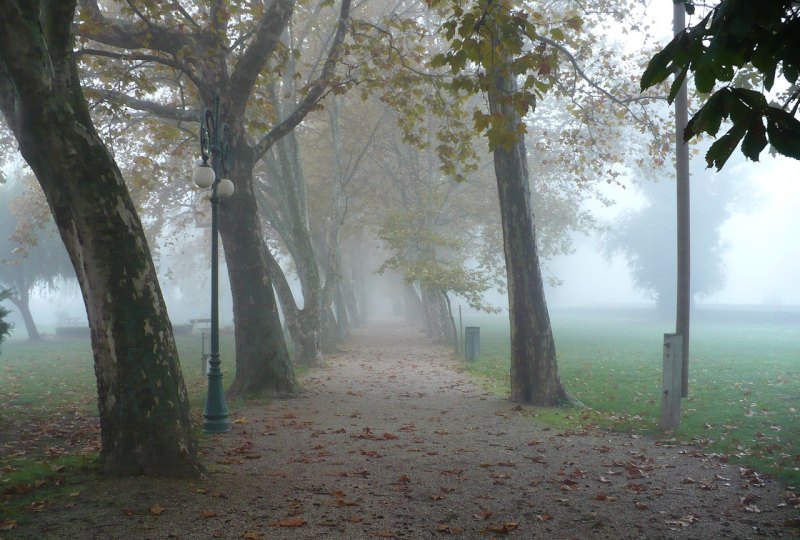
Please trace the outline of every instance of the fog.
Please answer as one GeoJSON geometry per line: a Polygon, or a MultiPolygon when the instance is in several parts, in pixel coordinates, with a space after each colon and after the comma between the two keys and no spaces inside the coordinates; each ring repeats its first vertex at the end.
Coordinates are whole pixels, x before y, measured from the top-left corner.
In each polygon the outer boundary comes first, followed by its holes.
{"type": "MultiPolygon", "coordinates": [[[[745,180],[751,201],[744,210],[734,211],[722,225],[720,232],[723,240],[724,284],[718,291],[698,300],[698,305],[735,305],[800,306],[800,281],[796,277],[800,262],[800,245],[795,238],[800,226],[800,163],[786,158],[767,157],[760,163],[737,163],[724,173],[745,180]]],[[[620,256],[608,257],[601,253],[601,232],[588,235],[576,233],[572,236],[574,253],[556,257],[547,263],[546,274],[558,278],[563,284],[547,288],[547,300],[552,309],[630,305],[653,306],[653,298],[636,288],[624,258],[620,256]]],[[[208,274],[202,267],[186,275],[174,270],[182,266],[174,263],[182,257],[179,247],[173,251],[166,250],[159,261],[162,289],[174,324],[182,324],[193,318],[208,317],[210,292],[208,274]]],[[[85,321],[85,312],[77,285],[67,282],[56,291],[36,290],[30,301],[35,319],[45,332],[65,319],[85,321]]],[[[603,225],[613,227],[615,219],[628,210],[641,207],[644,202],[637,187],[629,182],[625,189],[616,185],[606,186],[605,193],[616,201],[614,206],[591,208],[603,225]]],[[[401,297],[399,277],[375,275],[371,280],[370,312],[375,317],[393,316],[396,303],[401,297]]],[[[227,271],[221,268],[220,301],[221,325],[230,325],[233,321],[227,271]]],[[[486,298],[495,306],[505,308],[506,298],[492,291],[486,298]]],[[[24,335],[24,328],[13,306],[10,306],[17,336],[24,335]]],[[[705,163],[699,158],[692,163],[693,171],[701,171],[705,163]]],[[[457,297],[453,303],[469,312],[465,302],[457,297]]],[[[300,296],[298,284],[293,281],[293,289],[300,296]]],[[[193,263],[203,265],[202,259],[193,263]]]]}

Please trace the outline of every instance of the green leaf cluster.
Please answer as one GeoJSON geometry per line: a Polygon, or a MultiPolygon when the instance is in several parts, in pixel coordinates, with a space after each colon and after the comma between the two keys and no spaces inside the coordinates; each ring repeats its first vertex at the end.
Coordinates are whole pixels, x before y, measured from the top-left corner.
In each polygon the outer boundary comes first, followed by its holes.
{"type": "Polygon", "coordinates": [[[766,145],[770,143],[776,152],[800,160],[800,122],[796,117],[800,99],[800,89],[797,84],[800,71],[800,9],[794,0],[764,0],[758,3],[747,0],[722,0],[695,25],[678,35],[662,50],[653,57],[641,78],[642,91],[661,82],[676,73],[669,95],[671,102],[691,71],[697,90],[701,94],[713,93],[691,120],[684,133],[686,141],[704,132],[716,137],[723,120],[732,125],[710,148],[706,156],[707,164],[721,170],[735,148],[740,147],[745,156],[757,162],[766,145]],[[769,103],[765,94],[772,90],[779,76],[791,87],[783,103],[769,103]],[[762,89],[757,90],[740,86],[745,79],[737,76],[748,70],[755,70],[760,76],[762,89]],[[714,91],[719,82],[723,86],[714,91]]]}

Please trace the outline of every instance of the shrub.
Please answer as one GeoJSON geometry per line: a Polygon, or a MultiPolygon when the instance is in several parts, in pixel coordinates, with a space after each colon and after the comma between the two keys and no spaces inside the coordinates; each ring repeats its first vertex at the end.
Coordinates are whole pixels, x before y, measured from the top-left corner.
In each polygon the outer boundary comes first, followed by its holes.
{"type": "MultiPolygon", "coordinates": [[[[0,306],[0,344],[2,344],[8,336],[12,327],[13,326],[4,319],[10,312],[1,305],[0,306]]],[[[0,302],[9,298],[11,291],[7,290],[0,290],[0,302]]]]}

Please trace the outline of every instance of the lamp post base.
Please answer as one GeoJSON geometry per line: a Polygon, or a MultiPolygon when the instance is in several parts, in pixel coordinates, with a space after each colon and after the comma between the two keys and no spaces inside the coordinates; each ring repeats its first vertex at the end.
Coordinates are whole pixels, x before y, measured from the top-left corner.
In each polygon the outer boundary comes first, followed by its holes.
{"type": "Polygon", "coordinates": [[[210,368],[208,375],[208,392],[203,413],[204,419],[202,431],[205,433],[223,433],[229,431],[231,427],[228,410],[226,405],[224,393],[223,378],[219,365],[220,363],[219,354],[211,353],[210,368]]]}

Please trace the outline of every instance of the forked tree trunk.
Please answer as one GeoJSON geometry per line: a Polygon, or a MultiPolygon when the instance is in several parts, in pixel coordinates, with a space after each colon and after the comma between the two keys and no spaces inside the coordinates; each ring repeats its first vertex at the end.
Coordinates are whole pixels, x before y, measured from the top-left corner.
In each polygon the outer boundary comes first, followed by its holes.
{"type": "MultiPolygon", "coordinates": [[[[493,153],[493,157],[500,204],[508,287],[511,347],[511,401],[550,407],[566,402],[569,398],[561,383],[558,373],[555,346],[544,291],[536,243],[534,217],[532,212],[527,164],[527,153],[524,136],[520,135],[511,147],[498,146],[493,153]]],[[[521,120],[515,109],[512,99],[517,90],[515,76],[509,72],[509,60],[494,44],[496,65],[491,74],[493,86],[488,93],[490,113],[502,115],[505,120],[504,129],[517,134],[521,120]]]]}
{"type": "Polygon", "coordinates": [[[0,9],[0,106],[20,145],[20,149],[42,187],[75,270],[85,303],[90,326],[97,384],[102,446],[100,459],[103,470],[113,474],[195,475],[199,472],[187,398],[172,331],[142,227],[119,170],[95,130],[81,88],[73,53],[72,25],[76,1],[46,2],[34,9],[25,1],[1,0],[0,9]]]}

